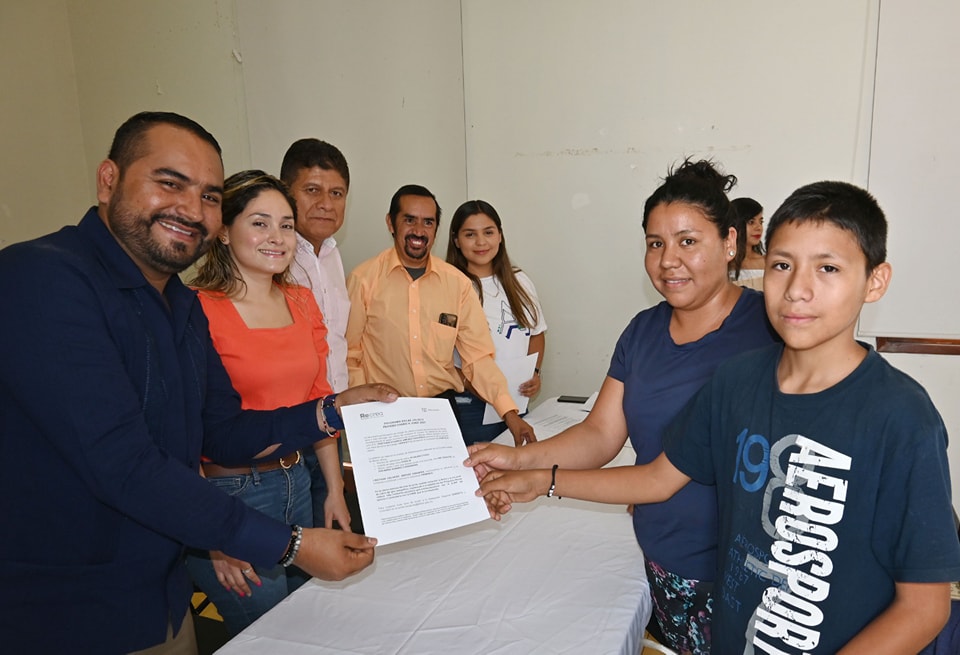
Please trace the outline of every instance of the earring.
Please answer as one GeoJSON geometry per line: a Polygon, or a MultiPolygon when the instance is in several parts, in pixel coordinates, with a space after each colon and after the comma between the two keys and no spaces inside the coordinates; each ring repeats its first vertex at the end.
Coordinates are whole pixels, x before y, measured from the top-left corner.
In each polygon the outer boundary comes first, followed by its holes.
{"type": "Polygon", "coordinates": [[[736,255],[736,251],[730,250],[728,253],[730,257],[734,257],[736,255]]]}
{"type": "Polygon", "coordinates": [[[225,236],[220,236],[219,239],[221,243],[226,244],[227,242],[227,240],[225,236]]]}

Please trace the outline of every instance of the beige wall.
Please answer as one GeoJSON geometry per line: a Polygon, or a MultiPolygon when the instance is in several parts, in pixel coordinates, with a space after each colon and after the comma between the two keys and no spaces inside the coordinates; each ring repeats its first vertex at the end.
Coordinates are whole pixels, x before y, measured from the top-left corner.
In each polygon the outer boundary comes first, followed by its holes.
{"type": "MultiPolygon", "coordinates": [[[[257,166],[278,174],[284,152],[295,139],[314,136],[339,146],[350,164],[351,182],[345,226],[336,235],[347,270],[392,244],[384,220],[392,194],[405,183],[419,183],[433,191],[447,217],[466,195],[463,89],[459,3],[446,0],[406,0],[399,2],[287,0],[277,12],[275,4],[249,0],[237,0],[252,158],[257,166]]],[[[444,240],[433,252],[444,255],[444,240]]]]}
{"type": "Polygon", "coordinates": [[[249,166],[249,151],[242,77],[238,60],[233,2],[170,0],[160,3],[137,0],[7,0],[0,5],[0,106],[4,120],[0,126],[0,245],[38,236],[79,219],[86,207],[95,203],[94,173],[97,165],[106,155],[114,130],[124,119],[142,110],[171,110],[195,118],[220,140],[227,171],[249,166]]]}
{"type": "Polygon", "coordinates": [[[240,65],[235,56],[237,45],[233,3],[229,1],[165,0],[161,3],[142,0],[68,0],[67,4],[75,64],[80,113],[91,184],[95,167],[105,156],[116,127],[129,116],[144,110],[175,111],[195,119],[217,137],[223,149],[225,168],[229,170],[249,166],[249,149],[240,65]]]}
{"type": "Polygon", "coordinates": [[[47,233],[67,223],[76,222],[94,198],[89,192],[74,61],[66,5],[63,0],[6,0],[0,4],[0,145],[0,247],[47,233]]]}
{"type": "Polygon", "coordinates": [[[755,197],[770,212],[799,184],[820,179],[852,179],[868,157],[869,100],[872,88],[875,23],[874,4],[866,0],[837,3],[827,0],[799,3],[636,2],[632,0],[513,2],[509,0],[464,1],[463,39],[469,195],[490,201],[503,217],[512,260],[530,274],[540,293],[548,323],[544,389],[547,396],[563,393],[587,394],[600,387],[620,332],[637,312],[661,300],[643,272],[642,205],[672,165],[687,157],[714,159],[741,180],[731,195],[755,197]]]}

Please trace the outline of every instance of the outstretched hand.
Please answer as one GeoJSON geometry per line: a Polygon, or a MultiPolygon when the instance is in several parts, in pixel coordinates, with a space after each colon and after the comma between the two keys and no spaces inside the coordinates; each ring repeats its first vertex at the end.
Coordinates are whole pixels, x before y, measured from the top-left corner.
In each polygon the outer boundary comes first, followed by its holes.
{"type": "Polygon", "coordinates": [[[294,563],[309,574],[323,580],[338,581],[356,573],[370,565],[374,559],[374,548],[377,542],[375,539],[347,532],[322,528],[304,528],[301,546],[294,563]]]}
{"type": "Polygon", "coordinates": [[[336,407],[339,413],[341,407],[348,405],[379,401],[384,402],[394,402],[399,396],[399,392],[391,386],[383,383],[372,383],[349,388],[343,391],[338,394],[335,402],[336,407]]]}
{"type": "Polygon", "coordinates": [[[484,497],[492,517],[497,520],[511,509],[514,502],[529,502],[541,495],[545,495],[549,489],[551,476],[551,471],[544,469],[521,471],[492,471],[484,477],[476,494],[484,497]]]}
{"type": "Polygon", "coordinates": [[[537,441],[536,435],[532,426],[520,417],[516,410],[514,410],[504,415],[504,420],[514,439],[515,446],[519,447],[528,443],[532,443],[537,441]]]}
{"type": "MultiPolygon", "coordinates": [[[[464,461],[464,466],[473,467],[478,483],[482,482],[492,472],[517,469],[521,466],[519,449],[492,443],[482,442],[468,446],[468,459],[464,461]]],[[[495,520],[500,520],[501,516],[509,511],[511,507],[510,498],[505,494],[492,494],[485,497],[489,515],[495,520]]],[[[478,490],[477,495],[482,495],[478,490]]]]}
{"type": "Polygon", "coordinates": [[[521,468],[521,464],[518,449],[493,443],[482,442],[467,446],[468,459],[464,461],[464,465],[473,468],[479,484],[491,471],[514,470],[521,468]]]}
{"type": "MultiPolygon", "coordinates": [[[[371,383],[349,388],[336,395],[335,406],[339,415],[343,406],[377,401],[386,402],[394,402],[399,396],[399,392],[389,385],[380,383],[371,383]]],[[[323,413],[323,399],[317,401],[316,406],[317,422],[322,431],[326,431],[327,423],[323,413]]],[[[258,457],[264,456],[272,451],[268,450],[259,454],[258,457]]]]}

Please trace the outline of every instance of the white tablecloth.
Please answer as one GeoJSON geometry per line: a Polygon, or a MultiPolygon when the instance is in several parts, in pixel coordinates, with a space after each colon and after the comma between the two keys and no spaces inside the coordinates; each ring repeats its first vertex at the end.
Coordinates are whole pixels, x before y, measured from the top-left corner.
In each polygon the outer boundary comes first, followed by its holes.
{"type": "MultiPolygon", "coordinates": [[[[499,522],[487,521],[439,534],[378,548],[375,564],[339,584],[312,580],[217,652],[226,655],[279,653],[302,654],[362,653],[371,655],[416,654],[457,655],[475,653],[506,655],[573,653],[636,655],[651,609],[642,555],[633,535],[631,521],[623,506],[607,506],[565,499],[540,499],[534,503],[517,506],[499,522]]],[[[541,418],[557,406],[547,401],[540,414],[541,418]]],[[[627,451],[618,460],[629,459],[627,451]]]]}

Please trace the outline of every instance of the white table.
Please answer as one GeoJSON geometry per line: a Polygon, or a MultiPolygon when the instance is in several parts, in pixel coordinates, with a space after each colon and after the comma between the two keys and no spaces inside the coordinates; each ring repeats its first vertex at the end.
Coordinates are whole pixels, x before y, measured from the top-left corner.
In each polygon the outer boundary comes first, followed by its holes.
{"type": "MultiPolygon", "coordinates": [[[[570,500],[541,498],[535,503],[518,505],[499,522],[489,521],[434,535],[378,548],[374,565],[339,584],[312,580],[218,651],[224,655],[279,653],[306,654],[360,653],[374,655],[495,653],[499,655],[575,653],[636,655],[651,609],[642,556],[625,508],[570,500]]],[[[547,401],[529,415],[536,420],[558,411],[556,402],[547,401]]],[[[618,461],[630,460],[627,448],[618,461]]]]}

